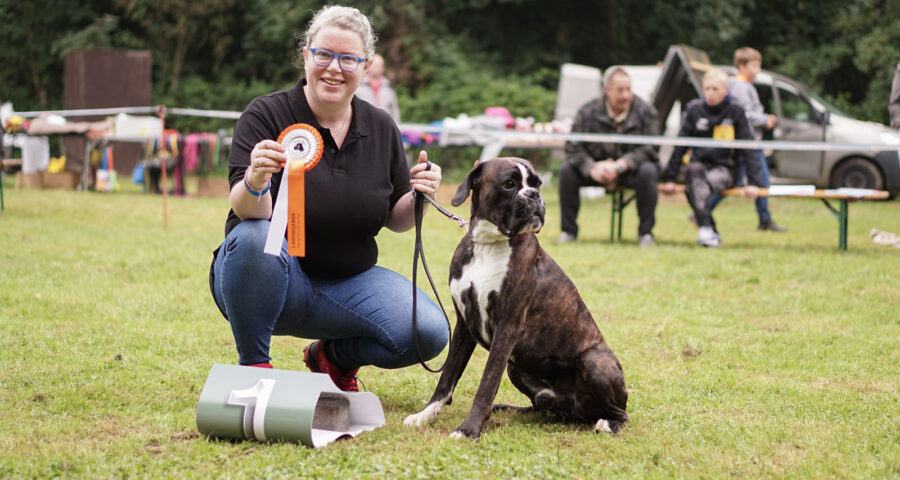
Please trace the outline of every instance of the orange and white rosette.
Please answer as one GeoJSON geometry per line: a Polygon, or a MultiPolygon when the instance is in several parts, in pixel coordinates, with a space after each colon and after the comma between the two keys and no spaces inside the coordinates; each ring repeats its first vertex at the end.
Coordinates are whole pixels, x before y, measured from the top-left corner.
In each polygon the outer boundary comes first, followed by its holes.
{"type": "Polygon", "coordinates": [[[287,159],[279,187],[279,193],[273,211],[271,223],[264,250],[267,254],[280,255],[282,242],[286,234],[288,242],[288,255],[301,257],[305,255],[305,173],[316,165],[322,157],[324,145],[321,135],[313,126],[303,123],[291,125],[283,130],[276,140],[284,146],[287,159]]]}

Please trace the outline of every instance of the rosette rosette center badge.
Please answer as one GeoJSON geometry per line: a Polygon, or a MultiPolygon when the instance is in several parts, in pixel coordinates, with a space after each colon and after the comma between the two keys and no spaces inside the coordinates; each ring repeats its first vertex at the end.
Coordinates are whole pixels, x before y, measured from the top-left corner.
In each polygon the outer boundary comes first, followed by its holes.
{"type": "Polygon", "coordinates": [[[284,129],[276,140],[284,146],[287,159],[281,181],[268,236],[264,251],[275,256],[280,254],[283,239],[287,236],[288,255],[301,257],[305,255],[305,172],[313,168],[321,160],[324,145],[321,135],[313,126],[306,124],[294,124],[284,129]]]}
{"type": "Polygon", "coordinates": [[[297,161],[296,165],[306,171],[310,170],[318,163],[321,158],[323,150],[322,137],[316,129],[306,124],[298,124],[290,126],[282,132],[278,140],[286,149],[286,154],[289,158],[289,163],[293,166],[297,161]]]}

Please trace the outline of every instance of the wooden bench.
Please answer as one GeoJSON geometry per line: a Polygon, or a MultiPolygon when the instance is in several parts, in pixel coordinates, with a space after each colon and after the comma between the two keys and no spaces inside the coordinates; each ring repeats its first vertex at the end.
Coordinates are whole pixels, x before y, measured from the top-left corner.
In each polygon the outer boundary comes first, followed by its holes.
{"type": "MultiPolygon", "coordinates": [[[[838,221],[839,236],[838,245],[840,250],[847,250],[847,235],[849,211],[849,202],[859,200],[885,200],[889,198],[889,191],[879,191],[859,197],[836,193],[831,190],[816,189],[812,194],[796,195],[778,195],[778,197],[795,198],[811,198],[820,199],[838,221]],[[835,200],[839,202],[837,209],[828,200],[835,200]]],[[[634,200],[635,194],[632,190],[626,198],[626,188],[621,187],[608,191],[612,198],[611,209],[610,243],[621,239],[623,210],[634,200]]],[[[721,192],[727,196],[741,196],[742,188],[732,188],[721,192]]],[[[767,188],[759,188],[759,196],[764,197],[769,196],[767,188]]],[[[679,192],[683,193],[684,186],[679,184],[679,192]]]]}

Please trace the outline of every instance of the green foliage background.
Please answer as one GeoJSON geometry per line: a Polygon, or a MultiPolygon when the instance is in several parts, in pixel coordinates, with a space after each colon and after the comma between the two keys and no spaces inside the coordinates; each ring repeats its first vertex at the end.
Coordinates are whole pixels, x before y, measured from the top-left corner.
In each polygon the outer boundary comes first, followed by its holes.
{"type": "MultiPolygon", "coordinates": [[[[764,67],[797,78],[857,118],[885,123],[891,77],[900,55],[900,3],[895,0],[737,0],[603,1],[473,0],[364,0],[350,3],[369,15],[380,38],[379,45],[401,98],[402,115],[405,121],[427,122],[461,114],[480,114],[486,106],[505,105],[514,115],[549,120],[552,116],[559,65],[568,62],[605,67],[614,64],[646,64],[660,62],[670,44],[682,43],[706,50],[714,62],[730,64],[734,48],[750,44],[764,53],[764,67]]],[[[62,108],[63,56],[73,48],[121,48],[150,49],[153,53],[153,102],[182,107],[241,110],[253,96],[293,84],[297,80],[296,40],[313,14],[327,1],[255,0],[0,0],[0,100],[12,101],[17,110],[62,108]]],[[[186,129],[208,129],[219,126],[204,120],[179,118],[174,126],[186,129]]]]}

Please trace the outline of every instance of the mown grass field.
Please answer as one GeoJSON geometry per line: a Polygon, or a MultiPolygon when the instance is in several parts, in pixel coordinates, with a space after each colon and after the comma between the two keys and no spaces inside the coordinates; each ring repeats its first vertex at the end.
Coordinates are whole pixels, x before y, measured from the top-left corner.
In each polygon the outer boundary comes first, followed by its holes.
{"type": "MultiPolygon", "coordinates": [[[[363,368],[360,377],[384,405],[387,426],[317,450],[291,444],[217,441],[198,435],[195,420],[198,397],[212,363],[237,363],[230,330],[209,296],[207,280],[210,252],[222,239],[227,199],[168,198],[168,227],[162,228],[162,198],[130,191],[108,194],[45,190],[13,190],[7,182],[5,210],[0,219],[0,478],[899,478],[900,469],[900,249],[872,244],[867,232],[872,228],[900,233],[900,203],[851,203],[849,251],[837,250],[837,223],[819,201],[774,198],[771,203],[776,220],[791,229],[786,234],[758,233],[752,202],[729,197],[715,213],[726,244],[719,250],[696,248],[684,198],[663,199],[657,211],[656,248],[638,249],[634,206],[626,212],[624,242],[608,243],[609,198],[588,201],[579,217],[584,231],[577,245],[554,246],[559,220],[555,191],[547,188],[548,222],[540,237],[548,251],[571,276],[624,368],[630,394],[630,422],[617,436],[597,435],[584,426],[561,424],[541,414],[496,413],[477,443],[447,438],[468,412],[487,355],[479,349],[456,391],[455,400],[431,426],[415,430],[402,426],[403,417],[422,408],[438,379],[417,366],[394,371],[363,368]]],[[[425,247],[444,302],[450,302],[445,280],[450,255],[461,234],[455,225],[431,211],[425,223],[425,247]]],[[[413,235],[384,232],[379,238],[380,264],[410,275],[413,235]]],[[[301,370],[304,340],[277,337],[272,353],[277,368],[301,370]]],[[[520,404],[526,399],[504,378],[497,401],[520,404]]]]}

